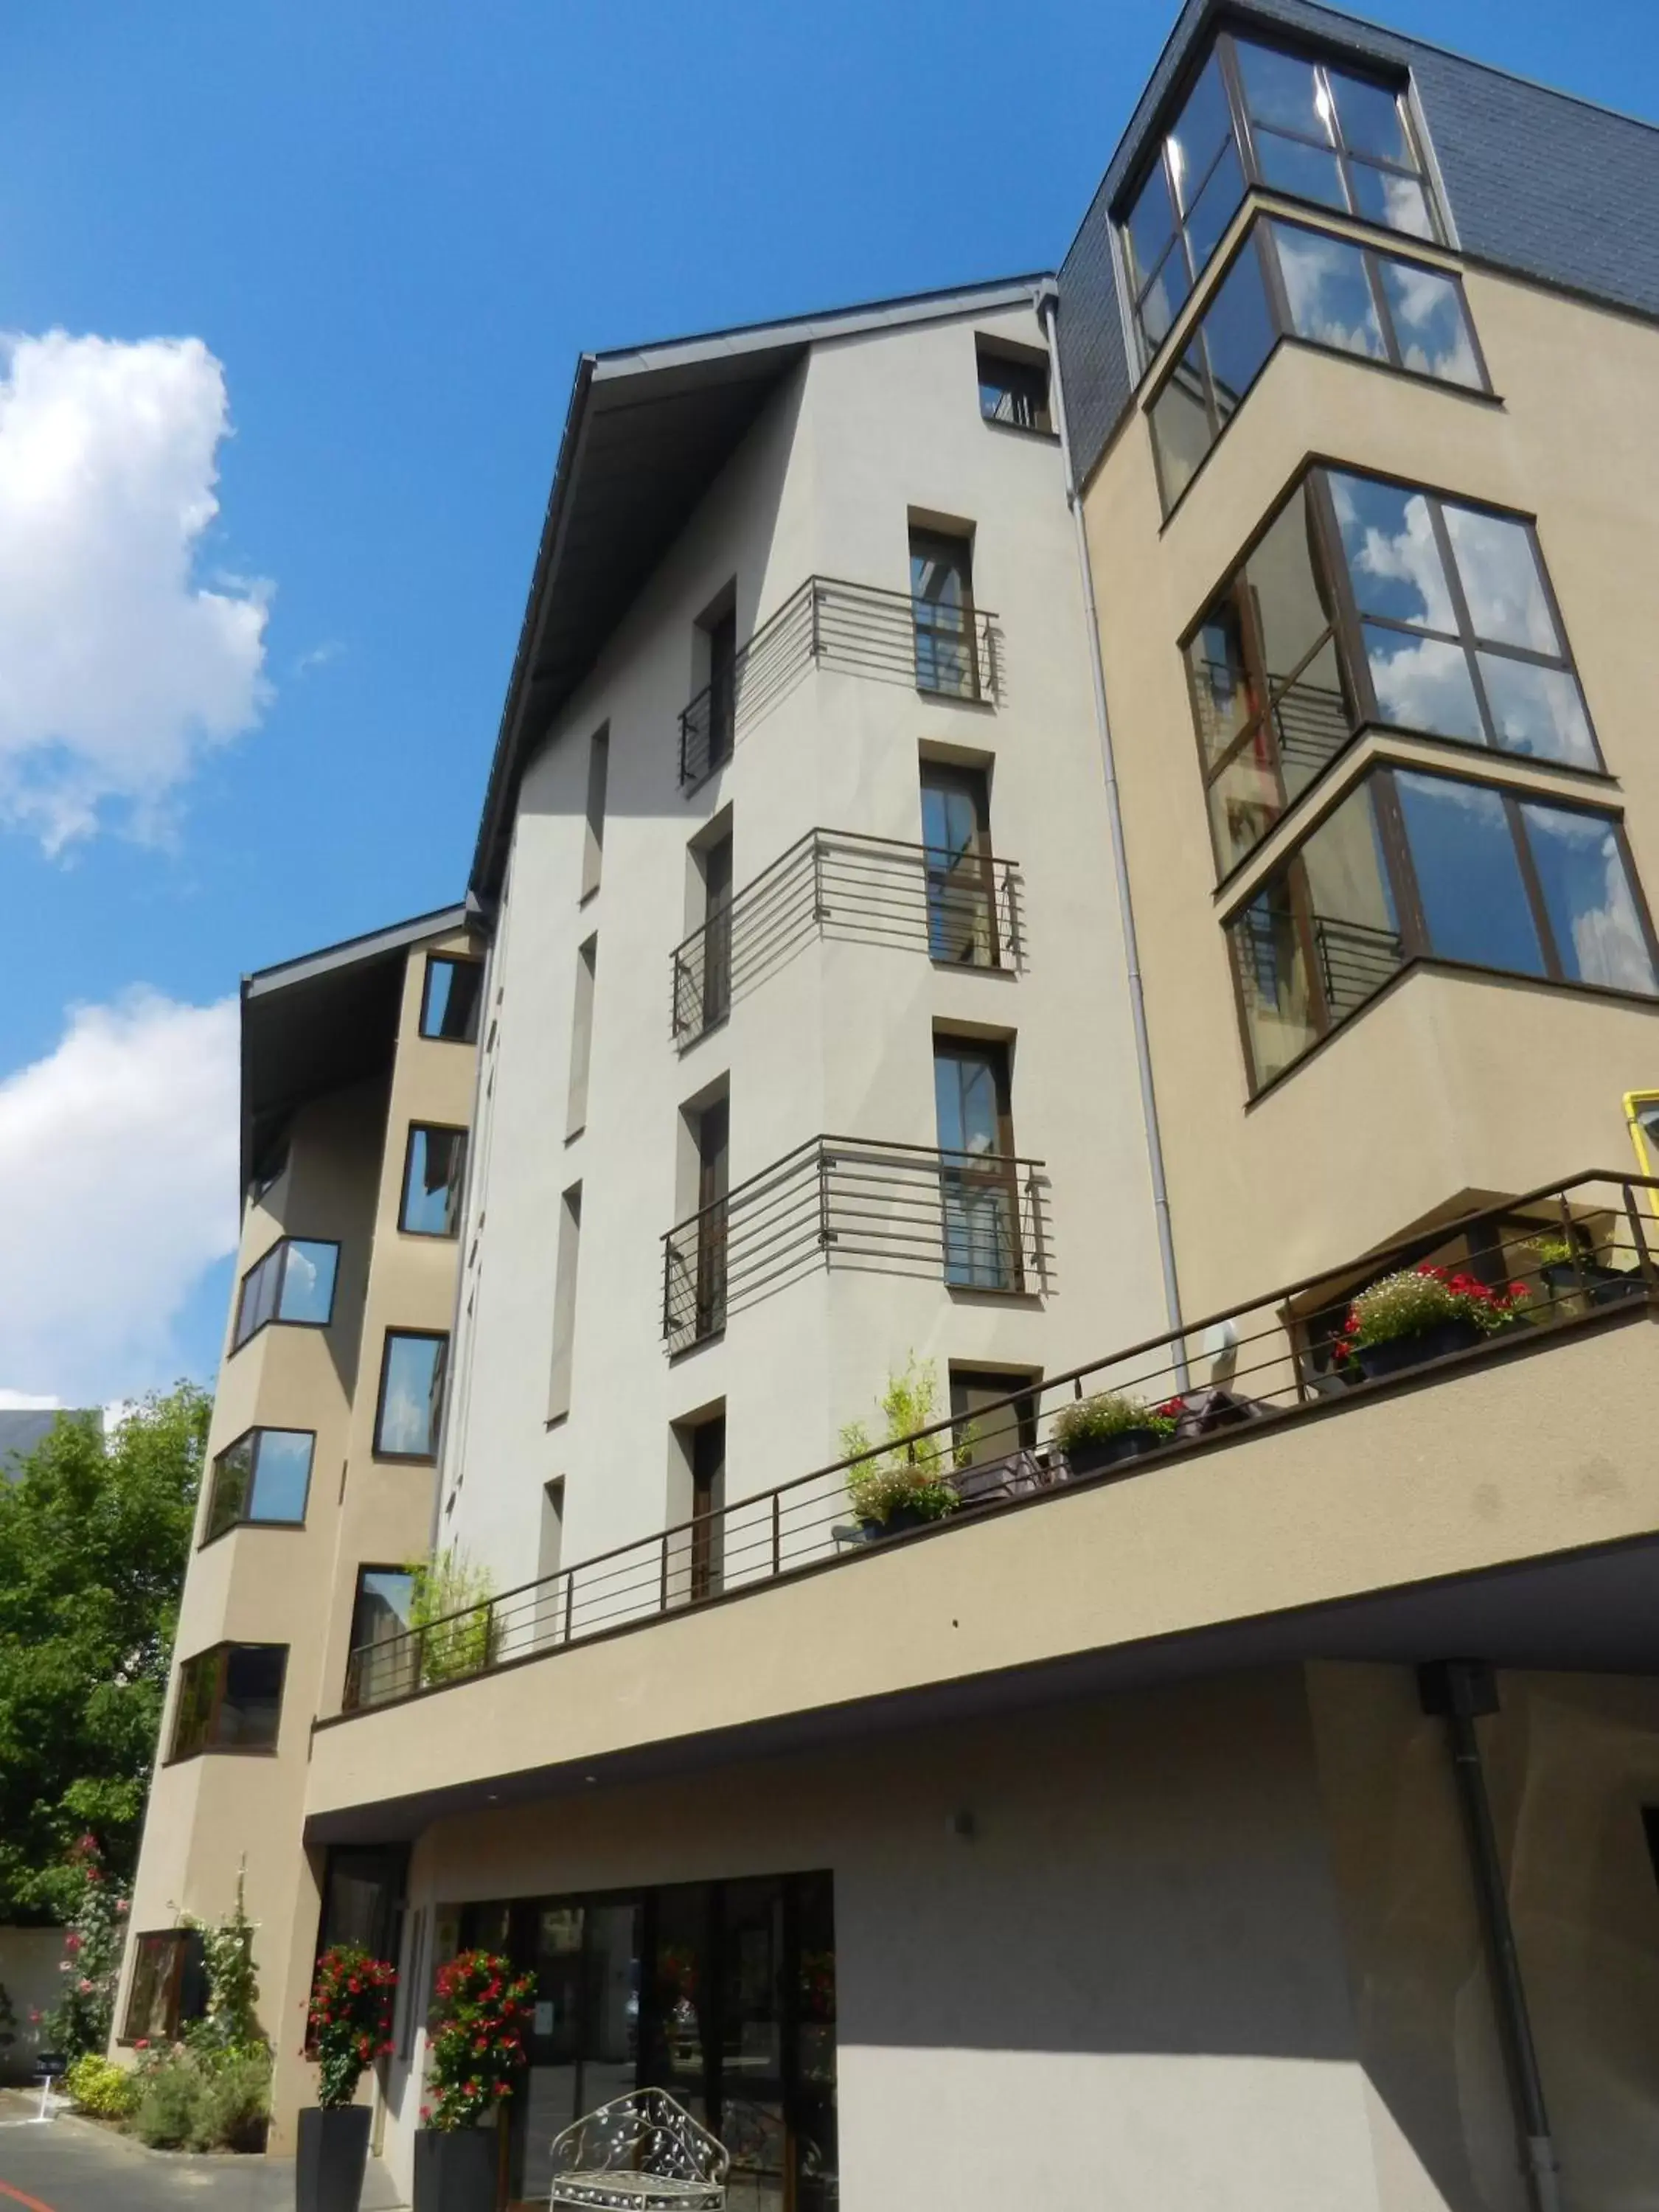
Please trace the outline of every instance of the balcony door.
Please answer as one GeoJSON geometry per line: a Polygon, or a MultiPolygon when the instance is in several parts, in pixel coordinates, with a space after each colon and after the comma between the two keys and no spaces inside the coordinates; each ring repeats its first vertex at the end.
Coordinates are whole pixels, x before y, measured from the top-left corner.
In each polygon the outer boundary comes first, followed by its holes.
{"type": "Polygon", "coordinates": [[[730,1006],[732,939],[732,842],[730,832],[707,848],[703,856],[702,874],[704,901],[702,989],[702,1028],[706,1029],[724,1017],[730,1006]]]}
{"type": "Polygon", "coordinates": [[[1023,1287],[1006,1045],[1000,1042],[942,1036],[934,1039],[934,1084],[939,1147],[941,1153],[944,1274],[947,1283],[962,1287],[1014,1291],[1023,1287]]]}
{"type": "Polygon", "coordinates": [[[994,886],[990,859],[988,793],[984,771],[927,762],[921,768],[921,798],[930,955],[936,961],[987,967],[1000,965],[994,886]]]}
{"type": "Polygon", "coordinates": [[[709,665],[708,729],[708,765],[711,769],[730,757],[734,746],[737,652],[735,609],[729,609],[708,624],[709,665]]]}
{"type": "Polygon", "coordinates": [[[980,692],[971,569],[971,541],[966,538],[912,528],[909,539],[916,681],[920,690],[959,698],[978,699],[980,692]]]}
{"type": "Polygon", "coordinates": [[[729,1099],[722,1097],[704,1107],[697,1116],[698,1176],[698,1219],[696,1265],[696,1333],[700,1339],[717,1334],[724,1326],[726,1312],[727,1243],[727,1195],[729,1185],[729,1099]]]}

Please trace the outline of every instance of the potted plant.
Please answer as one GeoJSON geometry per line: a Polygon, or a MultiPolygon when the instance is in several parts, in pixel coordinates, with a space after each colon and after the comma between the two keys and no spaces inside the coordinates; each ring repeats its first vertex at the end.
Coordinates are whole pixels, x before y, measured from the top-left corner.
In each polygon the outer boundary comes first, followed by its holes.
{"type": "Polygon", "coordinates": [[[862,1422],[848,1422],[839,1433],[843,1456],[858,1462],[848,1469],[846,1486],[853,1510],[867,1539],[879,1537],[936,1522],[956,1510],[960,1500],[950,1479],[952,1467],[967,1464],[975,1436],[971,1423],[959,1426],[951,1437],[939,1434],[918,1437],[914,1431],[928,1428],[939,1419],[937,1373],[933,1362],[918,1363],[912,1352],[902,1375],[890,1376],[880,1402],[886,1434],[882,1443],[873,1444],[862,1422]]]}
{"type": "Polygon", "coordinates": [[[1126,1393],[1103,1392],[1067,1403],[1055,1416],[1052,1426],[1053,1441],[1064,1450],[1073,1478],[1087,1474],[1158,1448],[1176,1434],[1176,1413],[1162,1407],[1155,1409],[1126,1393]]]}
{"type": "Polygon", "coordinates": [[[373,2059],[390,2053],[389,2030],[396,1969],[357,1947],[340,1945],[324,1953],[316,1968],[308,2013],[309,2034],[319,2061],[318,2105],[300,2113],[296,2168],[297,2212],[356,2212],[365,2172],[371,2121],[370,2108],[355,2102],[359,2080],[373,2059]]]}
{"type": "Polygon", "coordinates": [[[1559,1297],[1577,1293],[1586,1293],[1593,1304],[1604,1305],[1644,1295],[1646,1287],[1640,1274],[1608,1267],[1591,1255],[1588,1255],[1567,1236],[1549,1234],[1532,1238],[1525,1249],[1533,1255],[1543,1282],[1559,1297]]]}
{"type": "Polygon", "coordinates": [[[422,2127],[415,2135],[414,2212],[492,2212],[505,2194],[507,2104],[524,2062],[534,1989],[533,1976],[514,1977],[508,1960],[480,1949],[462,1953],[440,1969],[428,2033],[428,2102],[421,2107],[422,2127]]]}
{"type": "Polygon", "coordinates": [[[1356,1364],[1365,1379],[1375,1379],[1473,1346],[1515,1323],[1530,1292],[1522,1281],[1496,1290],[1472,1276],[1425,1262],[1382,1279],[1356,1296],[1332,1350],[1337,1364],[1356,1364]]]}

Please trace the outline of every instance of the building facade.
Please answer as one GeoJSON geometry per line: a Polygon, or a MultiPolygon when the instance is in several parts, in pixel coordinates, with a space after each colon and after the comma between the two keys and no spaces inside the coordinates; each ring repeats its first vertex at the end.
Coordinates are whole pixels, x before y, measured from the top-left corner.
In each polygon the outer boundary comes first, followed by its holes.
{"type": "MultiPolygon", "coordinates": [[[[480,1942],[536,1972],[538,2010],[511,2143],[514,2200],[544,2202],[556,2130],[636,2083],[667,2086],[727,2143],[737,2212],[918,2203],[1635,2212],[1659,2171],[1659,1501],[1648,1413],[1659,1220],[1645,1144],[1659,1060],[1659,799],[1644,739],[1641,596],[1659,554],[1659,470],[1643,403],[1659,380],[1659,136],[1558,94],[1296,0],[1187,7],[1060,273],[582,360],[484,805],[468,904],[409,939],[391,1092],[285,1079],[279,982],[255,1111],[363,1161],[326,1204],[250,1200],[243,1306],[273,1238],[334,1237],[367,1267],[352,1328],[453,1335],[424,1368],[428,1479],[375,1458],[388,1392],[355,1352],[294,1389],[337,1391],[340,1494],[294,1543],[295,1581],[266,1573],[276,1532],[239,1525],[198,1555],[143,1863],[131,1981],[234,1879],[198,1652],[291,1628],[260,1899],[263,1973],[291,2044],[316,1946],[347,1934],[396,1953],[404,1980],[392,2054],[370,2088],[386,2163],[408,2181],[435,1965],[480,1942]],[[404,1250],[412,1118],[472,1128],[458,1240],[404,1250]],[[485,944],[471,1054],[422,1037],[426,952],[485,944]],[[1431,1267],[1463,1303],[1437,1334],[1355,1339],[1352,1301],[1431,1267]],[[430,1544],[462,1598],[434,1629],[388,1568],[430,1544]]],[[[213,1449],[287,1413],[229,1353],[213,1449]]],[[[274,2142],[289,2142],[304,2069],[283,2059],[274,2142]]]]}

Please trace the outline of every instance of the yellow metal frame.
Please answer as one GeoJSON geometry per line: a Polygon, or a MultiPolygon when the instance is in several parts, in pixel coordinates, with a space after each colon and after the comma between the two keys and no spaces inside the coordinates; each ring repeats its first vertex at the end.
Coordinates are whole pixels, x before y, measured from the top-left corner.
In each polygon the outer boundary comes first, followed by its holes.
{"type": "MultiPolygon", "coordinates": [[[[1659,1090],[1634,1091],[1625,1094],[1623,1101],[1625,1113],[1640,1173],[1645,1176],[1659,1176],[1659,1090]]],[[[1647,1194],[1650,1210],[1659,1214],[1659,1191],[1650,1189],[1647,1194]]]]}

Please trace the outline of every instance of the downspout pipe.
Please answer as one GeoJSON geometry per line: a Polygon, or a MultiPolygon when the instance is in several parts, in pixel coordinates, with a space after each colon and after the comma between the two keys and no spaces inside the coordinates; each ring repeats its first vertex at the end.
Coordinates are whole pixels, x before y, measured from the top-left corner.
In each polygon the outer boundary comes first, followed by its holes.
{"type": "Polygon", "coordinates": [[[1565,2212],[1559,2168],[1493,1825],[1475,1718],[1499,1709],[1492,1668],[1470,1661],[1445,1661],[1420,1669],[1419,1687],[1424,1711],[1444,1717],[1469,1853],[1471,1870],[1488,1961],[1499,2032],[1511,2085],[1516,2124],[1534,2212],[1565,2212]]]}
{"type": "Polygon", "coordinates": [[[1051,391],[1060,440],[1066,501],[1071,514],[1085,606],[1097,726],[1105,787],[1114,872],[1124,949],[1142,1116],[1160,1261],[1167,1325],[1174,1341],[1176,1376],[1182,1392],[1190,1387],[1176,1261],[1124,835],[1121,797],[1105,684],[1098,614],[1091,558],[1069,434],[1058,339],[1058,288],[1051,277],[1036,289],[1033,303],[1048,340],[1051,391]]]}

